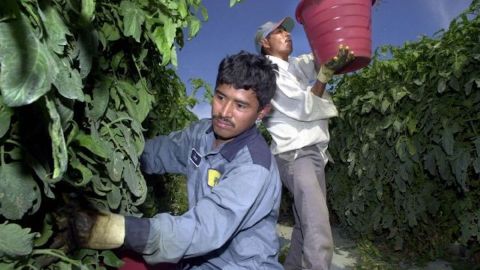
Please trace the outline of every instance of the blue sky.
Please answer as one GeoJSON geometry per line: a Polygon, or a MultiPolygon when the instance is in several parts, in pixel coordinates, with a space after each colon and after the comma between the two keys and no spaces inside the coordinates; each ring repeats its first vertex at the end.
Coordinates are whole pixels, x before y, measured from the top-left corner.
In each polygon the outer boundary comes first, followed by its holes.
{"type": "MultiPolygon", "coordinates": [[[[295,17],[295,10],[299,2],[298,0],[244,0],[230,9],[228,0],[204,0],[203,2],[209,13],[209,20],[202,23],[202,28],[196,37],[186,42],[184,48],[178,52],[178,65],[177,72],[182,80],[186,84],[188,93],[191,87],[188,81],[192,78],[201,78],[214,87],[218,65],[225,56],[233,54],[243,50],[255,52],[253,40],[257,27],[267,21],[277,21],[286,16],[295,17]]],[[[372,6],[372,51],[379,46],[388,44],[398,46],[408,41],[417,41],[422,35],[431,36],[440,29],[447,29],[450,21],[469,6],[472,0],[376,0],[380,4],[372,6]]],[[[292,55],[310,52],[310,48],[301,24],[297,23],[292,33],[294,50],[292,55]]],[[[196,106],[193,111],[201,118],[210,117],[210,105],[204,103],[196,106]]]]}

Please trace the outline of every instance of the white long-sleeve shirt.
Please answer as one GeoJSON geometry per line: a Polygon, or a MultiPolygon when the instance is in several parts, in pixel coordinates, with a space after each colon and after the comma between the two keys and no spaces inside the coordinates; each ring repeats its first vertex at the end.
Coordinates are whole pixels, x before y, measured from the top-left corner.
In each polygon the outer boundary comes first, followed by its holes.
{"type": "Polygon", "coordinates": [[[334,117],[338,115],[337,109],[326,90],[321,98],[311,93],[311,89],[316,79],[317,73],[314,66],[314,59],[312,54],[295,57],[289,57],[288,62],[273,56],[267,56],[272,62],[278,65],[279,69],[279,73],[277,77],[277,89],[274,97],[272,101],[273,109],[271,114],[264,121],[267,129],[271,135],[273,140],[271,148],[273,154],[277,154],[319,143],[324,145],[326,150],[329,141],[328,122],[328,118],[334,117]]]}

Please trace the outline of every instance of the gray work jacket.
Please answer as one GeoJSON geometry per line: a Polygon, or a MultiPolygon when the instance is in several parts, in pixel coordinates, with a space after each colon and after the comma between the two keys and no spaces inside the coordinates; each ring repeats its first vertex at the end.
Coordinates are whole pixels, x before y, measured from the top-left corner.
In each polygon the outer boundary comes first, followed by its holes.
{"type": "Polygon", "coordinates": [[[162,262],[181,262],[185,269],[284,269],[278,262],[279,243],[276,228],[281,196],[281,183],[276,163],[267,144],[255,126],[225,144],[218,149],[213,149],[214,136],[211,120],[205,119],[195,123],[183,131],[175,132],[167,136],[160,136],[146,142],[145,149],[141,158],[142,170],[148,174],[179,173],[187,176],[189,210],[181,216],[174,216],[167,213],[161,213],[150,219],[126,217],[126,246],[143,254],[145,260],[152,264],[162,262]]]}

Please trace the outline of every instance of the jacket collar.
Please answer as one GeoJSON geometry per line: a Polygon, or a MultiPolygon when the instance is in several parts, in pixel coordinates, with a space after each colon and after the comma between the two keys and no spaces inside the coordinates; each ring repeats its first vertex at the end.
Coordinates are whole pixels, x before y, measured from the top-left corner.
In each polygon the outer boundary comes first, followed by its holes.
{"type": "MultiPolygon", "coordinates": [[[[234,159],[237,153],[249,142],[258,136],[260,133],[257,128],[255,124],[253,126],[236,137],[232,140],[224,144],[222,148],[221,148],[219,152],[224,158],[230,162],[234,159]]],[[[211,127],[207,130],[207,133],[213,132],[213,126],[209,126],[211,127]]]]}

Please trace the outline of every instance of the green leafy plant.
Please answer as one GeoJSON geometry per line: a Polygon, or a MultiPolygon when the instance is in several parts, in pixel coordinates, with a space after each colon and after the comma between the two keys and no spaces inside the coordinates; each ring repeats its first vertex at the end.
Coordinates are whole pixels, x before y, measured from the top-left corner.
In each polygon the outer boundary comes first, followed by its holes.
{"type": "Polygon", "coordinates": [[[208,14],[200,0],[163,0],[159,1],[127,0],[104,1],[96,0],[4,0],[0,12],[0,239],[0,269],[47,269],[77,267],[84,269],[103,268],[107,266],[118,267],[120,262],[113,252],[85,250],[74,251],[61,240],[63,231],[61,215],[62,207],[73,198],[72,193],[85,197],[97,207],[124,214],[140,216],[145,208],[149,188],[140,170],[138,160],[147,138],[181,128],[197,117],[188,109],[195,105],[196,98],[186,95],[185,87],[175,72],[177,49],[182,47],[185,41],[196,36],[201,26],[201,20],[208,20],[208,14]]]}
{"type": "Polygon", "coordinates": [[[372,239],[389,244],[397,251],[416,252],[431,257],[437,256],[446,245],[457,241],[467,246],[478,245],[480,232],[478,202],[480,198],[480,117],[480,31],[480,1],[472,1],[470,8],[451,23],[448,31],[440,31],[435,38],[422,37],[418,42],[407,43],[401,47],[386,46],[378,50],[370,66],[355,74],[340,79],[333,99],[339,109],[339,117],[332,122],[330,150],[335,161],[328,169],[330,199],[333,211],[340,221],[354,236],[372,239]]]}

